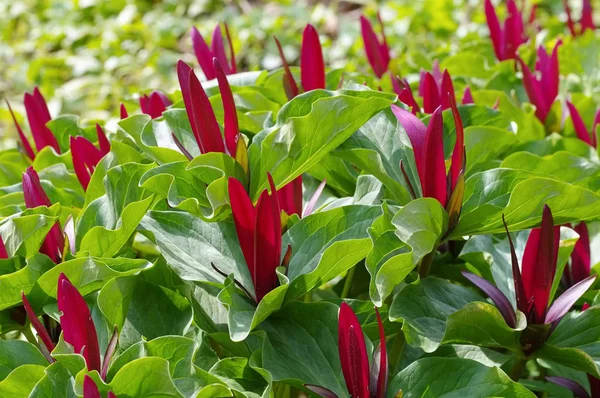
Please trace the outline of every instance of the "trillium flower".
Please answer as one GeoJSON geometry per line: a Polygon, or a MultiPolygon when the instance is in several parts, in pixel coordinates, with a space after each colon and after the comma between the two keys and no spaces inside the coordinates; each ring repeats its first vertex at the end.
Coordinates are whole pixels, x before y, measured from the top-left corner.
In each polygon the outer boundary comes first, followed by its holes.
{"type": "Polygon", "coordinates": [[[120,105],[120,120],[128,118],[129,116],[125,106],[122,102],[120,105]]]}
{"type": "Polygon", "coordinates": [[[600,108],[596,113],[592,127],[590,132],[586,127],[578,111],[574,105],[569,101],[567,101],[567,104],[571,118],[577,137],[591,146],[595,148],[597,147],[597,143],[596,128],[600,122],[600,108]]]}
{"type": "Polygon", "coordinates": [[[571,11],[568,0],[563,0],[564,7],[567,18],[567,25],[570,32],[573,37],[577,36],[584,33],[587,29],[594,30],[596,29],[593,19],[593,11],[592,6],[590,0],[582,0],[582,9],[581,18],[579,23],[580,27],[579,32],[577,29],[572,17],[571,11]]]}
{"type": "Polygon", "coordinates": [[[187,114],[195,137],[201,153],[217,152],[226,153],[235,158],[247,171],[247,149],[244,141],[240,134],[235,104],[232,92],[224,72],[218,60],[213,58],[214,67],[221,94],[224,111],[224,138],[209,100],[201,84],[193,70],[182,61],[178,62],[177,68],[179,81],[187,114]]]}
{"type": "Polygon", "coordinates": [[[570,287],[590,276],[591,266],[591,254],[589,232],[585,222],[579,222],[573,229],[579,234],[579,238],[576,243],[572,253],[570,266],[565,267],[564,280],[565,284],[570,287]]]}
{"type": "MultiPolygon", "coordinates": [[[[166,95],[159,91],[154,91],[149,95],[143,95],[139,100],[142,113],[149,115],[153,119],[161,117],[163,112],[167,109],[168,106],[173,105],[166,95]]],[[[127,117],[127,112],[125,109],[125,117],[127,117]]]]}
{"type": "MultiPolygon", "coordinates": [[[[349,394],[352,398],[386,398],[388,375],[389,371],[384,328],[378,310],[375,308],[379,331],[380,342],[375,351],[370,366],[363,332],[360,324],[353,310],[344,301],[340,307],[338,326],[338,348],[342,371],[349,394]]],[[[312,385],[304,385],[307,389],[325,398],[337,398],[336,394],[323,387],[312,385]]]]}
{"type": "Polygon", "coordinates": [[[274,183],[270,175],[269,176],[271,195],[266,188],[261,194],[255,207],[242,184],[237,179],[230,177],[228,183],[229,197],[235,226],[241,249],[252,278],[255,293],[254,298],[258,304],[266,294],[277,287],[278,283],[276,268],[281,265],[281,237],[282,231],[280,214],[281,210],[274,183]]]}
{"type": "Polygon", "coordinates": [[[99,146],[98,148],[85,138],[80,136],[76,137],[70,136],[70,147],[75,173],[84,190],[87,190],[91,177],[96,166],[100,161],[110,150],[110,144],[102,128],[96,123],[96,128],[99,146]]]}
{"type": "MultiPolygon", "coordinates": [[[[57,140],[51,131],[46,125],[52,119],[46,102],[43,96],[36,86],[32,93],[24,93],[24,104],[28,121],[33,138],[38,152],[47,146],[52,147],[56,153],[60,154],[60,148],[57,140]]],[[[32,161],[36,157],[29,141],[18,123],[9,103],[6,101],[25,153],[32,161]]]]}
{"type": "MultiPolygon", "coordinates": [[[[83,398],[100,398],[102,397],[96,384],[93,380],[89,375],[85,375],[83,385],[83,398]]],[[[106,398],[117,398],[115,394],[111,391],[109,391],[106,398]]]]}
{"type": "Polygon", "coordinates": [[[555,45],[550,56],[542,46],[539,47],[537,53],[537,60],[534,74],[520,57],[516,57],[519,63],[523,74],[523,84],[529,98],[530,102],[536,106],[536,117],[543,123],[545,122],[553,103],[558,95],[559,85],[559,72],[558,49],[563,42],[559,40],[555,45]]]}
{"type": "Polygon", "coordinates": [[[416,115],[421,109],[414,97],[413,93],[409,84],[406,79],[401,79],[398,77],[390,74],[392,82],[393,90],[397,94],[400,101],[405,104],[411,107],[413,115],[416,115]]]}
{"type": "MultiPolygon", "coordinates": [[[[443,143],[443,122],[441,105],[434,111],[427,127],[413,114],[395,105],[391,106],[393,112],[405,130],[412,144],[423,197],[435,198],[445,207],[449,214],[449,230],[453,229],[458,220],[462,206],[462,201],[464,190],[464,175],[466,162],[464,142],[464,132],[461,119],[454,98],[449,96],[450,104],[456,129],[456,142],[453,150],[450,169],[447,175],[446,170],[443,143]]],[[[402,170],[412,195],[416,198],[416,191],[412,186],[401,163],[402,170]]]]}
{"type": "MultiPolygon", "coordinates": [[[[22,184],[25,203],[27,208],[33,208],[41,206],[45,206],[50,207],[52,204],[42,187],[39,177],[36,171],[30,166],[23,175],[22,180],[22,184]]],[[[40,252],[47,255],[57,264],[62,261],[62,255],[65,244],[65,240],[58,220],[50,230],[40,248],[40,252]]]]}
{"type": "Polygon", "coordinates": [[[316,89],[325,89],[325,70],[322,49],[317,31],[308,23],[303,32],[303,36],[300,59],[301,87],[298,86],[290,70],[279,41],[275,36],[275,39],[284,69],[283,83],[288,99],[292,99],[300,93],[316,89]]]}
{"type": "Polygon", "coordinates": [[[362,36],[368,61],[378,78],[382,77],[388,69],[388,67],[391,57],[384,30],[384,27],[379,12],[377,16],[382,36],[381,42],[375,33],[372,25],[368,19],[362,14],[360,18],[362,36]]]}
{"type": "Polygon", "coordinates": [[[217,58],[223,71],[226,75],[237,74],[235,57],[231,38],[227,24],[224,24],[228,43],[229,43],[230,61],[228,61],[224,46],[223,37],[220,25],[217,25],[213,31],[211,42],[211,47],[209,47],[202,36],[194,26],[191,33],[192,42],[195,54],[202,70],[207,79],[211,80],[217,77],[217,72],[212,58],[217,58]]]}
{"type": "Polygon", "coordinates": [[[516,53],[519,46],[528,40],[525,30],[522,13],[517,6],[514,0],[509,0],[506,2],[508,14],[507,18],[504,22],[504,26],[501,25],[491,0],[485,0],[485,14],[496,58],[500,61],[511,59],[516,59],[517,55],[516,53]]]}
{"type": "MultiPolygon", "coordinates": [[[[79,292],[62,272],[58,279],[58,285],[57,296],[58,308],[61,313],[60,322],[64,341],[72,346],[75,353],[81,354],[84,358],[89,371],[95,370],[99,372],[102,378],[105,379],[111,359],[116,349],[118,334],[116,327],[108,344],[102,368],[96,329],[87,304],[79,292]]],[[[52,352],[55,347],[48,333],[35,314],[26,296],[22,293],[23,302],[27,315],[43,343],[48,353],[52,352]]],[[[53,358],[48,355],[49,362],[54,362],[53,358]]]]}
{"type": "MultiPolygon", "coordinates": [[[[560,226],[555,226],[550,208],[545,204],[542,219],[541,226],[532,230],[527,241],[522,260],[522,267],[519,267],[519,262],[505,222],[504,226],[509,239],[512,267],[517,309],[526,315],[528,325],[548,325],[549,327],[542,331],[543,335],[539,336],[531,341],[522,342],[527,353],[531,353],[545,342],[551,332],[558,324],[562,318],[595,281],[596,276],[590,276],[577,283],[567,290],[550,305],[550,294],[555,274],[558,254],[560,226]]],[[[487,294],[496,305],[508,325],[513,328],[516,326],[516,314],[509,300],[496,286],[484,279],[471,273],[464,271],[463,275],[487,294]]]]}

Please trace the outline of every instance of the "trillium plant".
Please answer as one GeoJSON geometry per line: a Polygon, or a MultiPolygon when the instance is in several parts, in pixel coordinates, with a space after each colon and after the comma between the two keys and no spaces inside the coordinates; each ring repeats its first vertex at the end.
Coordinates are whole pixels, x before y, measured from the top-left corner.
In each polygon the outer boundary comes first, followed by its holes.
{"type": "MultiPolygon", "coordinates": [[[[114,106],[92,111],[93,119],[65,114],[58,88],[42,80],[6,103],[0,160],[0,397],[169,398],[213,397],[284,398],[520,397],[600,397],[600,297],[597,276],[600,259],[600,161],[598,143],[600,116],[600,36],[593,2],[583,0],[544,2],[512,1],[440,2],[428,1],[406,5],[337,5],[331,16],[321,4],[312,12],[287,13],[300,20],[271,34],[258,16],[252,29],[232,18],[215,26],[182,18],[174,34],[158,26],[163,41],[180,34],[160,63],[173,81],[160,87],[122,87],[114,106]]],[[[236,13],[234,1],[223,12],[236,13]]],[[[133,47],[123,38],[122,52],[133,47]]]]}

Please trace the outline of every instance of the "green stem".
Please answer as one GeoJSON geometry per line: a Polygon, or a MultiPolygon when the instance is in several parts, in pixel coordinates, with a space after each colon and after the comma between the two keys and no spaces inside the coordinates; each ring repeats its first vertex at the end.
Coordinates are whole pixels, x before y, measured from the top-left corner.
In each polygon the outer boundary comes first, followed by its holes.
{"type": "Polygon", "coordinates": [[[518,381],[528,361],[526,358],[518,358],[516,363],[515,363],[511,369],[508,374],[511,379],[515,381],[518,381]]]}
{"type": "Polygon", "coordinates": [[[419,274],[421,278],[423,278],[427,277],[430,271],[433,260],[435,255],[436,249],[433,250],[433,251],[423,257],[419,269],[419,274]]]}
{"type": "Polygon", "coordinates": [[[348,271],[343,288],[341,296],[341,298],[347,298],[350,292],[355,271],[355,266],[348,271]]]}
{"type": "Polygon", "coordinates": [[[396,334],[393,345],[389,353],[389,361],[390,367],[393,371],[393,368],[397,363],[400,358],[401,354],[402,354],[405,343],[405,337],[403,332],[400,327],[396,334]]]}

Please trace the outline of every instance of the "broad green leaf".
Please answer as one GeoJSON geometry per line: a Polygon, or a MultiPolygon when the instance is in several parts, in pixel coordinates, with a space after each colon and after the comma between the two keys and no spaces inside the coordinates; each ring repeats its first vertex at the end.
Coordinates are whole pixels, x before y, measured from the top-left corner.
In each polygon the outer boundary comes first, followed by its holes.
{"type": "Polygon", "coordinates": [[[65,365],[60,362],[57,362],[52,364],[45,369],[45,374],[35,386],[28,398],[38,398],[53,397],[58,394],[67,398],[73,398],[77,397],[74,384],[74,376],[65,365]]]}
{"type": "Polygon", "coordinates": [[[13,371],[2,381],[0,381],[0,396],[7,397],[28,397],[31,392],[40,379],[44,376],[45,365],[23,365],[13,371]]]}
{"type": "Polygon", "coordinates": [[[508,151],[515,146],[518,141],[516,135],[507,130],[489,126],[470,126],[465,129],[466,166],[466,175],[469,176],[474,173],[488,169],[499,164],[503,155],[508,151]]]}
{"type": "Polygon", "coordinates": [[[164,359],[156,357],[145,357],[130,362],[121,368],[109,384],[116,396],[120,397],[139,398],[153,397],[154,398],[179,398],[183,397],[174,385],[169,372],[169,362],[164,359]]]}
{"type": "Polygon", "coordinates": [[[23,365],[47,366],[48,362],[41,353],[37,347],[27,342],[19,340],[0,340],[0,381],[4,379],[13,371],[23,365]]]}
{"type": "Polygon", "coordinates": [[[0,286],[3,286],[0,290],[0,311],[22,303],[21,292],[23,292],[28,296],[38,280],[44,273],[56,265],[46,256],[41,254],[37,254],[27,259],[27,265],[23,268],[13,273],[4,275],[0,275],[0,286]]]}
{"type": "Polygon", "coordinates": [[[20,213],[4,219],[0,222],[0,232],[9,256],[20,255],[24,257],[30,256],[38,252],[47,234],[58,219],[61,212],[61,204],[55,204],[49,208],[45,207],[38,207],[34,209],[27,209],[20,213]]]}

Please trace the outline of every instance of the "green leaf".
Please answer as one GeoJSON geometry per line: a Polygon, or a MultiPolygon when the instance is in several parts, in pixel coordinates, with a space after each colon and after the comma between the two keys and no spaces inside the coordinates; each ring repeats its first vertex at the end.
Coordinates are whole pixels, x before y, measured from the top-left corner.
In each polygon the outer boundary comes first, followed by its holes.
{"type": "Polygon", "coordinates": [[[328,153],[348,138],[377,112],[390,106],[396,96],[375,91],[361,91],[341,90],[337,91],[313,90],[296,97],[281,108],[275,126],[256,135],[249,148],[251,177],[250,196],[255,199],[261,190],[266,187],[267,171],[272,174],[278,188],[285,185],[317,163],[328,153]]]}
{"type": "Polygon", "coordinates": [[[0,275],[0,285],[3,287],[0,290],[0,311],[22,303],[21,292],[23,292],[29,297],[30,292],[40,277],[47,271],[56,265],[46,256],[41,254],[37,254],[27,259],[27,265],[23,268],[13,273],[4,275],[0,275]]]}
{"type": "Polygon", "coordinates": [[[52,364],[45,369],[45,374],[35,386],[28,398],[38,398],[53,397],[59,394],[68,398],[73,398],[77,397],[74,388],[74,376],[65,365],[60,362],[57,362],[52,364]]]}
{"type": "Polygon", "coordinates": [[[22,212],[6,218],[0,222],[0,231],[9,257],[17,255],[25,257],[30,256],[38,252],[47,234],[58,219],[61,212],[61,204],[55,204],[49,208],[47,207],[39,207],[32,209],[27,209],[22,212]]]}
{"type": "Polygon", "coordinates": [[[44,375],[45,366],[37,365],[23,365],[11,372],[4,380],[0,382],[0,396],[17,398],[20,397],[28,397],[35,386],[44,375]]]}
{"type": "Polygon", "coordinates": [[[408,398],[419,397],[446,397],[450,398],[469,397],[481,397],[532,398],[536,396],[519,384],[513,381],[500,369],[496,367],[488,367],[472,360],[455,358],[423,358],[410,365],[393,378],[388,389],[388,397],[393,397],[396,392],[403,390],[402,397],[408,398]]]}
{"type": "Polygon", "coordinates": [[[137,398],[144,398],[148,397],[159,398],[170,398],[174,397],[179,398],[183,397],[179,392],[175,386],[169,372],[169,362],[164,359],[156,357],[145,357],[130,362],[121,368],[109,384],[116,396],[120,397],[137,398]]]}
{"type": "Polygon", "coordinates": [[[19,340],[0,340],[0,381],[4,380],[8,375],[16,369],[24,365],[48,366],[48,362],[41,353],[37,347],[27,342],[19,340]]]}

